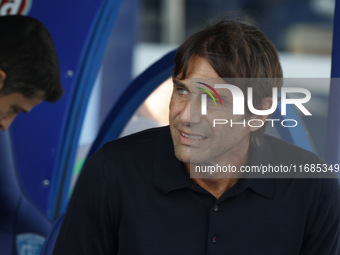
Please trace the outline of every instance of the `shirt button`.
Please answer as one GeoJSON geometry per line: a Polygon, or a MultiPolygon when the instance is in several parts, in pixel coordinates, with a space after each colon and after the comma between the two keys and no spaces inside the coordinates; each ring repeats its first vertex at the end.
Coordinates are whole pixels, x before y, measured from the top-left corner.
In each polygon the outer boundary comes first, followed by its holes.
{"type": "Polygon", "coordinates": [[[217,237],[212,237],[211,241],[214,245],[217,241],[217,237]]]}
{"type": "Polygon", "coordinates": [[[213,211],[216,212],[219,210],[219,209],[218,205],[216,205],[213,207],[213,211]]]}

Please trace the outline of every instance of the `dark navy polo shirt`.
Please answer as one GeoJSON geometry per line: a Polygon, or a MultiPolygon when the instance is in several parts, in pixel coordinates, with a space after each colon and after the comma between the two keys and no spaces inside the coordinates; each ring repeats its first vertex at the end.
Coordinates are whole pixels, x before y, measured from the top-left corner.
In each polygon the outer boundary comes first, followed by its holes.
{"type": "MultiPolygon", "coordinates": [[[[67,211],[54,251],[54,255],[80,254],[160,255],[195,255],[212,254],[251,255],[335,255],[339,254],[340,218],[339,184],[337,179],[241,179],[218,199],[192,181],[187,174],[182,163],[175,158],[169,128],[165,127],[149,130],[110,142],[97,151],[86,165],[78,181],[67,211]]],[[[253,147],[250,152],[249,164],[265,162],[274,164],[291,163],[318,162],[317,157],[306,151],[273,138],[265,136],[260,147],[253,147]]]]}

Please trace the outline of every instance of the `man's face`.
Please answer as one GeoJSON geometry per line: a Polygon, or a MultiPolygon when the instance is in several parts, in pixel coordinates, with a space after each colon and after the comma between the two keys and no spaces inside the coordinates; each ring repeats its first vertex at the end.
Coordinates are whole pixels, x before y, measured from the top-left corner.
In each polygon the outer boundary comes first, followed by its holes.
{"type": "Polygon", "coordinates": [[[43,101],[43,93],[40,93],[36,96],[32,98],[28,98],[23,95],[20,93],[11,93],[11,94],[0,96],[0,130],[4,131],[8,129],[15,118],[20,112],[27,113],[31,111],[34,107],[43,101]]]}
{"type": "MultiPolygon", "coordinates": [[[[201,115],[201,95],[203,91],[196,88],[200,85],[198,84],[190,88],[190,79],[204,78],[204,82],[209,78],[220,79],[221,83],[225,83],[218,75],[205,59],[195,56],[189,61],[187,74],[184,80],[180,80],[174,77],[174,87],[170,105],[170,112],[169,116],[170,128],[176,156],[179,160],[187,164],[194,163],[210,163],[215,162],[224,163],[228,162],[237,165],[247,163],[243,161],[247,158],[251,130],[249,127],[237,126],[232,127],[225,125],[219,125],[213,127],[213,120],[217,118],[231,119],[235,122],[240,122],[246,117],[241,115],[233,116],[232,101],[232,96],[228,89],[216,89],[222,100],[223,106],[219,105],[210,108],[208,103],[207,115],[201,115]]],[[[211,87],[215,84],[209,84],[211,87]]],[[[182,76],[179,73],[178,77],[182,76]]]]}

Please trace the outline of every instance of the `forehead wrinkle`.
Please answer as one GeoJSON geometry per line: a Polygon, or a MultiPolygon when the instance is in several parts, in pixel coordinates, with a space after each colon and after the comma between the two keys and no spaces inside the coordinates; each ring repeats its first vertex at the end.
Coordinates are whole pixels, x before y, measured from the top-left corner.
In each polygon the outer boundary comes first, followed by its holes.
{"type": "Polygon", "coordinates": [[[195,78],[220,78],[216,72],[213,68],[208,62],[208,61],[201,57],[194,55],[189,61],[186,73],[186,79],[195,78]]]}

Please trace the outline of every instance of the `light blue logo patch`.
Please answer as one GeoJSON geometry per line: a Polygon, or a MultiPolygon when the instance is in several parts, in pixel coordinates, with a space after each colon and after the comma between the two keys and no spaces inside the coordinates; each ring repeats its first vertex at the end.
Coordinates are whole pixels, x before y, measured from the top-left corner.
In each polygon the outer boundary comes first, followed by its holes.
{"type": "Polygon", "coordinates": [[[16,243],[17,251],[18,255],[39,255],[42,247],[44,243],[45,239],[44,237],[33,233],[25,233],[21,234],[16,235],[16,243]]]}

